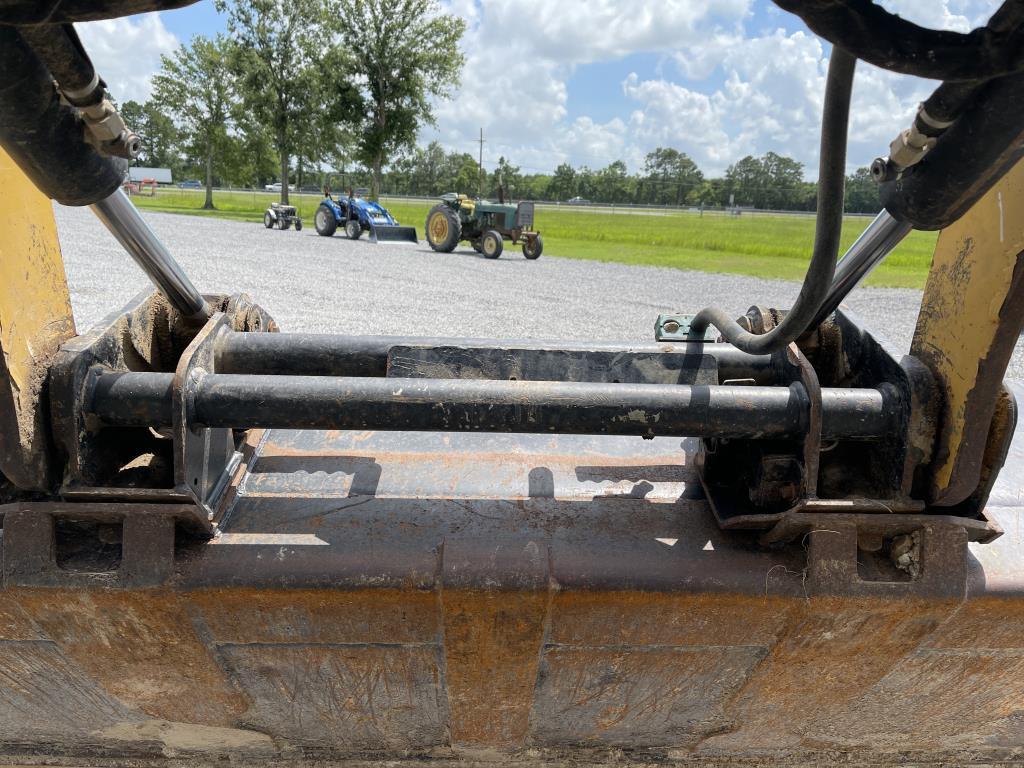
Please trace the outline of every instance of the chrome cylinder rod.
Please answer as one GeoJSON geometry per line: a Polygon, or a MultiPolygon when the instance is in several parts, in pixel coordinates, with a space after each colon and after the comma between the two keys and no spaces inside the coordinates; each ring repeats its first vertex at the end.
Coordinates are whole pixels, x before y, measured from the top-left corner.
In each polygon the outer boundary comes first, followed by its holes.
{"type": "Polygon", "coordinates": [[[205,300],[177,262],[143,219],[123,190],[119,189],[106,198],[90,206],[93,211],[155,285],[166,297],[174,308],[187,318],[205,320],[211,312],[205,300]]]}
{"type": "Polygon", "coordinates": [[[815,329],[831,315],[854,288],[883,261],[886,256],[912,231],[912,225],[896,219],[883,209],[851,246],[838,263],[830,290],[810,327],[815,329]]]}

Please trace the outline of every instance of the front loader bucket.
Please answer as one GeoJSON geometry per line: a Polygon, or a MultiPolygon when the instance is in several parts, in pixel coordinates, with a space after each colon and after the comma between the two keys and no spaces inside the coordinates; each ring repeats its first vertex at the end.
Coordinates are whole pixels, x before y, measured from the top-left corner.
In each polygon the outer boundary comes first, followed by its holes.
{"type": "MultiPolygon", "coordinates": [[[[166,371],[95,370],[155,348],[160,304],[145,296],[60,349],[47,379],[58,436],[84,459],[66,465],[68,496],[0,504],[0,764],[187,766],[393,765],[402,768],[676,765],[1017,763],[1024,752],[1024,570],[1020,534],[1022,439],[1013,442],[982,519],[895,511],[820,498],[778,518],[770,530],[797,530],[762,547],[759,531],[736,528],[712,469],[736,443],[719,440],[712,455],[688,435],[759,433],[802,425],[788,386],[737,386],[736,401],[712,399],[691,426],[656,435],[634,424],[674,424],[700,406],[639,398],[656,381],[699,396],[714,389],[707,381],[774,376],[775,363],[706,341],[714,354],[662,345],[633,346],[446,340],[266,333],[232,328],[271,327],[245,297],[208,297],[218,311],[166,371]],[[162,451],[181,473],[143,487],[99,481],[146,478],[107,445],[162,451]],[[896,536],[914,540],[905,552],[914,572],[897,570],[883,542],[896,536]],[[563,403],[580,386],[606,395],[568,413],[563,403]],[[90,442],[88,424],[119,425],[101,442],[90,442]],[[232,426],[254,424],[237,444],[232,426]]],[[[888,421],[853,389],[832,394],[828,427],[884,436],[888,421]]],[[[837,318],[864,358],[878,343],[841,313],[837,318]]],[[[837,440],[820,476],[867,450],[851,453],[837,440]]]]}
{"type": "Polygon", "coordinates": [[[393,225],[375,225],[371,224],[370,231],[370,239],[374,242],[404,242],[419,243],[416,231],[414,227],[393,225]]]}
{"type": "MultiPolygon", "coordinates": [[[[307,765],[320,760],[391,758],[400,766],[451,766],[481,754],[505,756],[514,766],[622,764],[622,751],[662,764],[843,764],[1012,759],[1024,746],[1018,715],[1024,695],[1024,615],[1014,536],[972,550],[980,573],[968,595],[903,599],[831,594],[814,562],[856,561],[858,542],[834,528],[784,550],[760,549],[716,526],[680,440],[605,437],[271,430],[254,441],[221,537],[178,551],[165,535],[145,546],[172,564],[162,587],[96,589],[94,574],[55,569],[41,572],[28,560],[54,535],[48,510],[6,511],[7,585],[0,595],[0,763],[47,756],[96,764],[195,765],[231,759],[239,764],[307,765]]],[[[157,523],[161,505],[151,505],[131,526],[157,523]]],[[[135,570],[139,554],[124,547],[124,567],[135,570]]],[[[1012,529],[1017,509],[1002,515],[1012,529]]]]}

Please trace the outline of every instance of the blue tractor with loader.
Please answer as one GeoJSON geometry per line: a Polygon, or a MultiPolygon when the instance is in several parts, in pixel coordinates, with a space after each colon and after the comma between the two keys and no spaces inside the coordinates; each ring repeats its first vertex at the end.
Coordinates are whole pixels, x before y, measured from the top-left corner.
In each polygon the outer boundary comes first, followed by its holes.
{"type": "Polygon", "coordinates": [[[327,189],[314,217],[314,224],[318,234],[327,237],[333,236],[338,227],[342,227],[345,233],[350,239],[357,240],[366,232],[372,242],[385,241],[393,241],[418,242],[415,227],[403,226],[381,205],[362,196],[363,190],[357,190],[344,197],[334,198],[327,189]]]}

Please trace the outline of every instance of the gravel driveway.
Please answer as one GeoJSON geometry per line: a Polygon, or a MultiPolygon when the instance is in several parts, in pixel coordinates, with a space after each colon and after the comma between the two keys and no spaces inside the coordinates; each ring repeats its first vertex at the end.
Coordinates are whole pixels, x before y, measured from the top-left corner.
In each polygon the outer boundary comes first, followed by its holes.
{"type": "MultiPolygon", "coordinates": [[[[531,263],[510,246],[500,260],[487,261],[466,246],[451,254],[437,254],[424,244],[380,244],[317,236],[310,223],[301,233],[264,230],[263,225],[150,212],[144,216],[202,291],[248,293],[271,312],[285,331],[632,341],[652,340],[655,317],[662,312],[694,312],[712,302],[739,316],[751,303],[788,307],[800,288],[794,282],[557,258],[552,252],[531,263]]],[[[147,285],[147,280],[89,210],[55,206],[78,329],[84,329],[123,304],[147,285]]],[[[859,288],[849,298],[848,305],[869,320],[874,331],[909,350],[921,292],[907,289],[859,288]]],[[[1019,343],[1008,376],[1024,379],[1024,351],[1019,343]]]]}

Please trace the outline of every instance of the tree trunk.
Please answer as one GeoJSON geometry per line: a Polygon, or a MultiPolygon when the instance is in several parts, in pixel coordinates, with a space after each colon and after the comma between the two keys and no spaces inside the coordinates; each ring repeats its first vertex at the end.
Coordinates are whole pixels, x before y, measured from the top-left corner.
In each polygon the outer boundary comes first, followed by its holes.
{"type": "Polygon", "coordinates": [[[213,201],[213,176],[212,172],[213,156],[212,150],[209,150],[206,158],[206,195],[203,210],[213,210],[215,207],[213,201]]]}
{"type": "Polygon", "coordinates": [[[382,156],[379,152],[374,158],[373,165],[373,171],[371,189],[371,199],[375,201],[379,200],[381,189],[382,156]]]}
{"type": "Polygon", "coordinates": [[[287,152],[283,150],[280,151],[281,163],[281,204],[289,204],[289,194],[288,173],[289,167],[288,162],[289,158],[287,152]]]}

